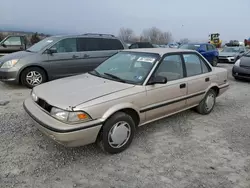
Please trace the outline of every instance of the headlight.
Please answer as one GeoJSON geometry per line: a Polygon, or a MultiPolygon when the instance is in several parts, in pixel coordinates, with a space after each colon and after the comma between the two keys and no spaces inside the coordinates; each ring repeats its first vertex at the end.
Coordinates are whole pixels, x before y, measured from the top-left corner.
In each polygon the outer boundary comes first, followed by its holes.
{"type": "Polygon", "coordinates": [[[234,65],[239,67],[240,65],[240,59],[238,59],[235,63],[234,65]]]}
{"type": "Polygon", "coordinates": [[[16,63],[20,60],[18,59],[15,59],[7,61],[2,64],[1,68],[11,68],[16,65],[16,63]]]}
{"type": "Polygon", "coordinates": [[[31,94],[31,96],[34,101],[37,102],[38,101],[38,97],[37,96],[33,91],[32,89],[31,94]]]}
{"type": "Polygon", "coordinates": [[[87,113],[80,111],[75,111],[77,112],[71,111],[66,111],[55,107],[54,106],[51,110],[50,114],[57,119],[66,123],[79,123],[89,121],[91,120],[91,118],[87,113]]]}

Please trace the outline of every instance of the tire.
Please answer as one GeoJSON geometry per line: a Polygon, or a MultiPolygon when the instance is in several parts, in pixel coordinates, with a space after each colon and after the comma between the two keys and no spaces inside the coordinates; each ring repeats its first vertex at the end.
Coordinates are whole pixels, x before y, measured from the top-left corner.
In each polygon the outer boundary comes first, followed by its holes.
{"type": "Polygon", "coordinates": [[[32,88],[43,83],[47,81],[47,77],[45,71],[38,67],[29,67],[25,69],[24,69],[21,74],[21,77],[20,77],[22,85],[23,85],[29,88],[32,88]],[[30,79],[27,78],[30,77],[30,79]],[[33,81],[33,85],[32,83],[33,81]]]}
{"type": "Polygon", "coordinates": [[[101,131],[99,135],[98,142],[98,143],[102,150],[108,153],[113,154],[119,153],[127,149],[130,145],[134,137],[134,136],[136,129],[134,121],[131,116],[125,113],[121,112],[118,112],[113,115],[105,122],[101,131]],[[127,134],[121,135],[123,134],[118,134],[118,137],[115,137],[117,142],[121,142],[120,147],[118,144],[118,146],[113,143],[110,142],[115,142],[110,136],[113,131],[114,134],[114,128],[118,123],[118,127],[120,126],[121,130],[122,128],[124,129],[122,133],[124,133],[126,127],[131,127],[127,129],[127,134]],[[122,123],[126,123],[126,126],[123,126],[122,123]],[[118,138],[123,138],[121,139],[118,138]],[[123,140],[124,142],[121,141],[123,140]]]}
{"type": "Polygon", "coordinates": [[[218,57],[214,57],[211,63],[211,64],[213,67],[217,66],[218,62],[218,57]]]}
{"type": "Polygon", "coordinates": [[[201,114],[203,115],[207,115],[208,114],[212,111],[215,105],[216,99],[216,92],[212,89],[210,89],[206,94],[204,98],[196,108],[196,111],[201,114]],[[210,100],[213,100],[209,102],[208,103],[207,99],[208,101],[210,96],[211,97],[213,98],[210,98],[210,100]]]}

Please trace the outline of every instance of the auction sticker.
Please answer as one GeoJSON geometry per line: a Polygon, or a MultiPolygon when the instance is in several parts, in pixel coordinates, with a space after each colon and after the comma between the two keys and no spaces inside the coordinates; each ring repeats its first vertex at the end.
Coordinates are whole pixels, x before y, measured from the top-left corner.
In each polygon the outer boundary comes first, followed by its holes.
{"type": "Polygon", "coordinates": [[[155,60],[155,58],[145,57],[139,57],[137,60],[137,61],[142,62],[146,62],[153,63],[155,60]]]}

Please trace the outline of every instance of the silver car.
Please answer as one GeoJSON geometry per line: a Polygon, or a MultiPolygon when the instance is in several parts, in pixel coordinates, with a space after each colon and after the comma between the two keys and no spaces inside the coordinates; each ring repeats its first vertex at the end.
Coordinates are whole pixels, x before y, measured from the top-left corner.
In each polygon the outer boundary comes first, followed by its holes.
{"type": "Polygon", "coordinates": [[[118,53],[107,60],[91,72],[85,74],[57,80],[37,86],[32,90],[31,95],[24,103],[24,107],[27,112],[37,123],[37,127],[48,136],[58,142],[66,146],[73,147],[85,145],[97,142],[106,151],[113,154],[125,150],[132,142],[137,127],[144,125],[179,112],[192,108],[194,108],[201,114],[209,114],[213,109],[215,104],[216,98],[225,92],[229,88],[227,70],[213,67],[209,64],[205,58],[195,51],[178,49],[162,48],[142,49],[125,50],[118,53]]]}
{"type": "Polygon", "coordinates": [[[20,83],[30,88],[36,86],[45,82],[60,78],[79,74],[91,71],[107,59],[119,51],[127,48],[127,46],[114,36],[105,34],[95,34],[87,33],[82,35],[60,36],[55,36],[49,37],[37,43],[26,50],[6,55],[0,58],[0,81],[9,82],[20,83]]]}

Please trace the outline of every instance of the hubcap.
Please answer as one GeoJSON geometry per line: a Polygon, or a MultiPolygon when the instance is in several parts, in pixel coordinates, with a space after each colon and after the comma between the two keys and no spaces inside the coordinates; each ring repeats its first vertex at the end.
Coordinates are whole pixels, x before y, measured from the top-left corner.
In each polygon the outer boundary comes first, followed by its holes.
{"type": "Polygon", "coordinates": [[[42,76],[39,72],[35,71],[32,71],[28,73],[26,77],[26,79],[27,83],[28,83],[33,86],[34,86],[38,85],[42,83],[42,76]]]}
{"type": "Polygon", "coordinates": [[[213,108],[215,101],[215,96],[211,93],[207,96],[206,101],[206,110],[209,111],[213,108]]]}
{"type": "Polygon", "coordinates": [[[117,123],[113,125],[113,126],[110,130],[108,136],[108,142],[111,147],[116,148],[120,148],[126,144],[130,137],[131,133],[131,129],[130,125],[126,122],[125,121],[121,121],[117,123]]]}

